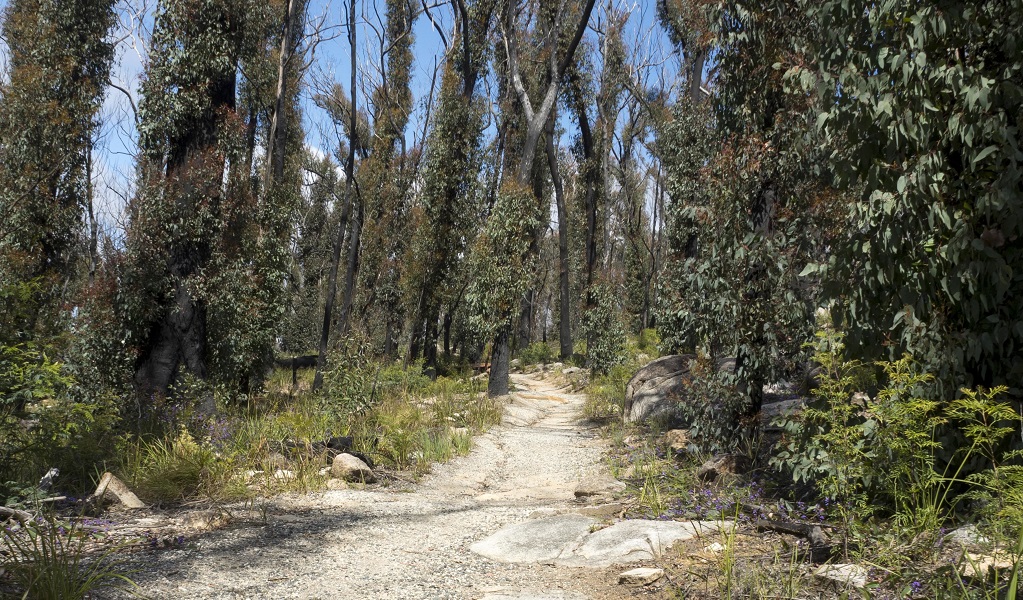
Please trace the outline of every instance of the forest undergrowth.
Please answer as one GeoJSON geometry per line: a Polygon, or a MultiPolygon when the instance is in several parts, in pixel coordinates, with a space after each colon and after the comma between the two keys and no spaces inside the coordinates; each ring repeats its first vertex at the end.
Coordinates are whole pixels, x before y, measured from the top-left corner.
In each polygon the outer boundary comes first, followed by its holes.
{"type": "MultiPolygon", "coordinates": [[[[16,439],[3,440],[4,452],[17,451],[24,459],[4,472],[7,514],[0,553],[5,559],[0,574],[0,596],[48,599],[83,598],[105,586],[131,587],[130,573],[123,572],[116,554],[125,544],[97,552],[95,542],[103,542],[110,522],[89,517],[84,499],[105,470],[113,472],[147,504],[160,508],[210,506],[254,502],[257,498],[288,492],[306,493],[324,489],[330,477],[331,441],[370,459],[380,485],[403,485],[429,472],[431,465],[470,453],[473,436],[501,421],[502,401],[485,396],[485,383],[466,369],[433,379],[422,375],[422,365],[376,362],[340,354],[332,356],[322,392],[311,392],[312,372],[299,372],[294,383],[291,369],[276,369],[267,380],[264,392],[241,401],[227,402],[217,395],[217,413],[206,416],[195,410],[197,396],[212,391],[199,386],[179,391],[175,399],[157,399],[144,412],[128,413],[110,432],[111,441],[88,457],[98,459],[87,479],[57,478],[51,486],[31,484],[39,466],[55,456],[47,446],[29,444],[20,449],[10,448],[16,439]],[[43,455],[31,456],[32,448],[48,448],[43,455]]],[[[68,448],[61,456],[74,457],[74,448],[68,448]]],[[[149,541],[140,537],[134,544],[146,545],[149,541]]],[[[63,463],[49,465],[62,469],[63,463]]]]}
{"type": "MultiPolygon", "coordinates": [[[[700,477],[700,467],[722,451],[693,439],[678,421],[624,426],[621,417],[627,376],[594,378],[588,385],[588,416],[601,422],[612,448],[607,461],[612,474],[628,484],[627,518],[730,521],[738,527],[713,539],[699,539],[677,547],[661,561],[669,575],[672,598],[949,598],[992,599],[1016,598],[1023,545],[1023,497],[1018,445],[1021,418],[1004,396],[1004,388],[962,390],[958,400],[925,400],[928,377],[910,357],[868,365],[843,358],[843,336],[828,326],[820,330],[812,350],[822,373],[804,407],[743,431],[742,441],[728,449],[751,467],[713,477],[700,477]],[[830,564],[835,570],[837,582],[822,576],[830,564]]],[[[693,381],[686,403],[714,402],[706,393],[722,383],[693,381]]]]}

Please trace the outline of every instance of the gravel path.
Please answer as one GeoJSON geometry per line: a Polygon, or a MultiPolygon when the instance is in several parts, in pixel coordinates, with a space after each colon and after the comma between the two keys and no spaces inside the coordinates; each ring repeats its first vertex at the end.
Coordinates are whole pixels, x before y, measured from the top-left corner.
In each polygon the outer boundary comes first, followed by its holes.
{"type": "Polygon", "coordinates": [[[267,521],[238,519],[228,527],[202,535],[183,548],[148,552],[132,558],[142,568],[134,577],[149,598],[239,599],[332,598],[429,599],[480,599],[531,598],[570,599],[594,597],[600,576],[587,570],[541,565],[498,564],[469,551],[469,546],[505,525],[534,517],[580,509],[573,492],[578,480],[599,472],[604,445],[596,431],[578,420],[584,398],[529,375],[512,375],[512,381],[520,391],[513,394],[502,425],[475,439],[472,454],[440,466],[411,489],[346,490],[277,498],[268,502],[267,521]]]}

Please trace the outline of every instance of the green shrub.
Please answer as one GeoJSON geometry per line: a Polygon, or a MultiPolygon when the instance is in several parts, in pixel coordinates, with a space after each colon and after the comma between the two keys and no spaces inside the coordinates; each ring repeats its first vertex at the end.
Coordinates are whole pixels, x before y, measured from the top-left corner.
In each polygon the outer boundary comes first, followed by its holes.
{"type": "Polygon", "coordinates": [[[555,351],[550,344],[543,342],[534,342],[520,352],[519,357],[520,361],[524,365],[547,364],[554,361],[555,355],[555,351]]]}
{"type": "Polygon", "coordinates": [[[215,500],[230,500],[244,497],[247,492],[243,482],[236,476],[234,462],[231,458],[219,455],[209,444],[197,442],[187,430],[183,430],[174,438],[130,443],[126,451],[129,456],[125,469],[125,475],[132,488],[145,500],[156,503],[171,503],[199,497],[215,500]]]}
{"type": "Polygon", "coordinates": [[[117,588],[126,589],[135,587],[115,557],[119,547],[113,547],[96,556],[87,556],[85,544],[93,534],[76,521],[69,523],[50,518],[29,521],[19,525],[3,528],[1,547],[6,553],[4,568],[19,591],[18,597],[40,600],[82,600],[103,589],[117,588]]]}
{"type": "Polygon", "coordinates": [[[322,402],[321,406],[322,410],[338,420],[345,420],[351,415],[365,410],[379,399],[377,387],[380,383],[381,370],[369,361],[369,348],[351,339],[343,341],[339,349],[329,355],[323,381],[324,385],[321,394],[322,402]]]}
{"type": "Polygon", "coordinates": [[[633,373],[631,369],[625,365],[616,365],[605,375],[595,375],[585,389],[586,399],[583,410],[584,416],[589,419],[597,421],[608,421],[621,418],[624,410],[624,400],[627,383],[631,378],[633,373]]]}
{"type": "Polygon", "coordinates": [[[688,428],[692,443],[702,451],[710,453],[733,451],[755,436],[755,423],[741,421],[750,400],[738,391],[733,374],[718,369],[716,361],[706,356],[699,356],[691,365],[691,380],[687,386],[687,401],[679,404],[678,409],[684,421],[690,424],[688,428]]]}
{"type": "Polygon", "coordinates": [[[771,463],[791,474],[796,481],[813,482],[824,497],[839,501],[840,515],[850,529],[880,511],[894,516],[897,524],[912,533],[937,529],[961,500],[981,500],[996,507],[994,513],[999,519],[1014,518],[1011,529],[1020,527],[1022,471],[1013,463],[1020,455],[1004,446],[1019,417],[1010,405],[996,400],[1007,388],[961,390],[962,397],[947,403],[923,397],[931,379],[908,356],[893,362],[876,363],[885,376],[874,398],[861,391],[869,388],[872,370],[859,362],[843,360],[842,334],[827,327],[817,335],[815,361],[824,369],[813,401],[802,413],[781,423],[786,433],[771,463]]]}
{"type": "Polygon", "coordinates": [[[591,291],[596,301],[595,305],[584,313],[582,329],[587,341],[587,364],[594,374],[607,374],[616,366],[622,364],[626,358],[626,335],[621,319],[621,311],[612,285],[608,283],[597,283],[591,291]]]}
{"type": "Polygon", "coordinates": [[[640,331],[637,342],[637,346],[639,350],[647,354],[652,354],[656,357],[661,340],[657,330],[652,328],[648,328],[640,331]]]}

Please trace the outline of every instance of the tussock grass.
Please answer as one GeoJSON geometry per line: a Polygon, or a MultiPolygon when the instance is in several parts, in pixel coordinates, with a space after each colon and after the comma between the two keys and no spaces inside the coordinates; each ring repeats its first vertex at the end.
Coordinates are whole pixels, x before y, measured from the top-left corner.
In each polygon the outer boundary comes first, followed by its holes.
{"type": "Polygon", "coordinates": [[[64,521],[49,517],[3,528],[0,534],[2,541],[0,548],[5,554],[3,565],[6,575],[13,584],[14,590],[4,590],[4,582],[0,579],[0,597],[27,598],[34,600],[83,600],[104,589],[118,588],[130,591],[135,585],[115,555],[122,547],[115,546],[97,554],[88,554],[86,542],[96,534],[88,530],[78,521],[64,521]]]}
{"type": "Polygon", "coordinates": [[[163,505],[198,499],[219,502],[238,500],[273,491],[309,491],[321,488],[327,477],[323,470],[329,465],[327,452],[314,450],[315,444],[337,436],[351,436],[353,449],[367,455],[385,469],[408,470],[417,476],[428,471],[431,464],[469,453],[472,436],[499,422],[504,406],[486,397],[481,383],[465,378],[438,377],[435,381],[423,376],[417,364],[405,369],[398,365],[382,365],[361,361],[348,368],[336,366],[328,373],[324,393],[312,394],[304,384],[312,381],[311,371],[301,374],[299,386],[293,390],[290,369],[279,369],[269,378],[265,395],[252,397],[243,407],[221,402],[221,411],[216,417],[202,418],[177,406],[189,406],[188,399],[158,407],[143,434],[122,440],[119,475],[146,501],[163,505]]]}

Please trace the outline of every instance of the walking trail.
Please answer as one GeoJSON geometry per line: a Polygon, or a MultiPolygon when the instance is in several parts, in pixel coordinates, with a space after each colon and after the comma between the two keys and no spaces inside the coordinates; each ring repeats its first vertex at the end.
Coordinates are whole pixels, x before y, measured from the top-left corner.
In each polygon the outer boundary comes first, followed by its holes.
{"type": "Polygon", "coordinates": [[[470,546],[510,524],[582,510],[585,505],[573,496],[579,480],[602,473],[601,458],[605,445],[594,428],[580,420],[584,397],[530,375],[511,376],[518,391],[513,394],[501,425],[474,439],[472,454],[433,468],[433,472],[408,489],[343,490],[304,495],[288,495],[267,501],[265,520],[236,518],[230,525],[195,538],[181,548],[148,552],[133,559],[143,568],[133,576],[147,597],[213,599],[353,598],[408,599],[523,599],[577,600],[608,597],[605,580],[598,570],[541,564],[516,564],[494,561],[470,550],[470,546]]]}

